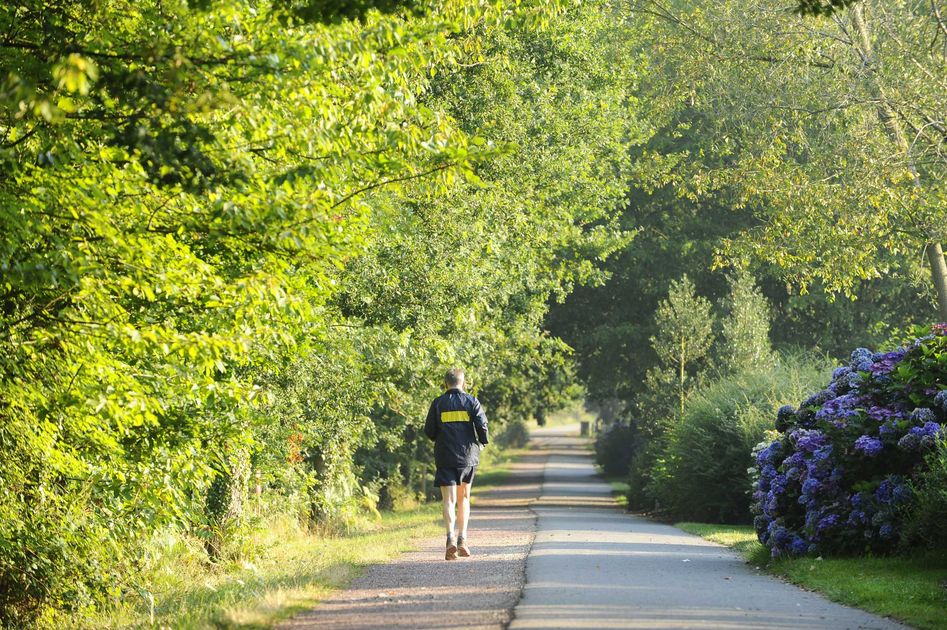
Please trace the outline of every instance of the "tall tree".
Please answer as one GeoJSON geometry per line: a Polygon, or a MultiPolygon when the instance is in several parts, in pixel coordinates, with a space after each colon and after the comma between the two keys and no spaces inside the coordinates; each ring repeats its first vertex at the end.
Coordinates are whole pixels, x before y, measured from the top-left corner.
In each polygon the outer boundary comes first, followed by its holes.
{"type": "Polygon", "coordinates": [[[754,277],[747,272],[732,274],[729,279],[730,291],[724,308],[725,314],[722,320],[721,335],[717,352],[718,362],[723,369],[730,373],[751,372],[763,368],[770,364],[774,358],[770,336],[770,311],[768,302],[756,285],[754,277]]]}
{"type": "Polygon", "coordinates": [[[941,1],[900,0],[893,2],[866,0],[830,17],[805,18],[788,13],[772,1],[711,3],[701,0],[669,4],[647,0],[633,3],[642,27],[663,54],[652,57],[653,81],[646,89],[669,107],[701,110],[712,133],[697,152],[666,157],[667,173],[686,195],[704,195],[710,190],[731,190],[733,204],[751,208],[763,225],[723,245],[721,259],[739,264],[767,261],[782,267],[788,279],[801,288],[818,283],[830,291],[851,294],[860,280],[885,276],[894,266],[911,267],[916,254],[926,252],[928,272],[940,316],[947,319],[947,288],[941,244],[945,237],[945,135],[947,74],[941,1]],[[669,79],[677,89],[666,90],[669,79]]]}
{"type": "Polygon", "coordinates": [[[655,314],[656,334],[650,338],[652,347],[665,368],[673,372],[678,393],[680,413],[683,414],[688,380],[693,377],[698,362],[706,357],[713,343],[714,337],[714,319],[710,301],[696,294],[693,282],[685,275],[679,280],[671,283],[667,298],[659,303],[655,314]]]}
{"type": "MultiPolygon", "coordinates": [[[[135,544],[153,528],[173,523],[184,529],[228,525],[237,518],[253,450],[263,443],[277,449],[338,425],[360,432],[371,404],[345,406],[346,397],[306,399],[288,380],[295,358],[322,353],[353,392],[384,365],[424,396],[421,374],[391,367],[436,352],[408,344],[409,332],[382,325],[350,339],[336,330],[353,325],[337,308],[342,276],[389,228],[388,215],[371,204],[384,194],[428,199],[449,193],[465,178],[476,182],[475,167],[513,148],[463,131],[452,116],[426,99],[435,77],[481,63],[482,47],[497,31],[529,24],[538,28],[560,16],[565,3],[432,3],[363,2],[340,5],[272,0],[104,2],[19,0],[0,5],[0,223],[4,235],[0,248],[0,493],[0,625],[27,626],[53,608],[85,610],[113,590],[121,569],[134,567],[135,544]],[[287,392],[299,397],[280,408],[269,398],[287,392]],[[286,413],[269,432],[267,411],[286,413]],[[349,364],[341,357],[348,349],[362,354],[349,364]]],[[[326,448],[327,470],[341,457],[348,468],[353,445],[326,440],[312,445],[326,448]]],[[[472,320],[470,337],[494,335],[481,352],[506,340],[472,320]]],[[[513,329],[539,335],[537,316],[516,320],[513,329]]],[[[416,412],[420,404],[392,387],[390,414],[406,397],[416,412]]],[[[311,379],[324,393],[343,389],[330,378],[311,379]]],[[[285,462],[285,452],[254,459],[285,462]]]]}

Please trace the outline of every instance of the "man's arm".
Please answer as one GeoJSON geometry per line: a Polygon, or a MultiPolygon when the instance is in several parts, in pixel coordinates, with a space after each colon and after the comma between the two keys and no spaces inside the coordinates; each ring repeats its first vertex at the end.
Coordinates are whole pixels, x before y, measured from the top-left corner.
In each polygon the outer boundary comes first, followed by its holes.
{"type": "Polygon", "coordinates": [[[472,420],[477,437],[479,442],[484,445],[488,443],[488,439],[487,418],[480,402],[475,398],[473,398],[473,416],[472,420]]]}
{"type": "Polygon", "coordinates": [[[431,440],[436,440],[438,428],[437,421],[436,400],[430,406],[425,423],[424,432],[431,440]]]}

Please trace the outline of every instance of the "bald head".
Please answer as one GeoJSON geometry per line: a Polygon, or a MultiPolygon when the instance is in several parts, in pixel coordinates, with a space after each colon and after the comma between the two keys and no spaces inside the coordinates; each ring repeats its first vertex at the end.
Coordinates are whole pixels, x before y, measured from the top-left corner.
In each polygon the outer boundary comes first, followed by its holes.
{"type": "Polygon", "coordinates": [[[465,382],[465,374],[463,370],[459,368],[452,368],[446,371],[444,379],[444,384],[447,389],[457,388],[458,389],[463,389],[465,382]]]}

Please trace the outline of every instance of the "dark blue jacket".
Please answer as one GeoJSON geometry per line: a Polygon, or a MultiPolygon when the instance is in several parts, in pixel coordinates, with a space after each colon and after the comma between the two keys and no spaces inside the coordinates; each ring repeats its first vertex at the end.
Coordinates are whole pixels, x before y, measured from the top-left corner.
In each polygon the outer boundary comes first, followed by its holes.
{"type": "Polygon", "coordinates": [[[479,465],[480,444],[488,444],[487,419],[480,403],[475,397],[457,388],[447,390],[442,396],[434,400],[429,410],[425,424],[425,434],[435,442],[435,465],[440,468],[463,468],[479,465]]]}

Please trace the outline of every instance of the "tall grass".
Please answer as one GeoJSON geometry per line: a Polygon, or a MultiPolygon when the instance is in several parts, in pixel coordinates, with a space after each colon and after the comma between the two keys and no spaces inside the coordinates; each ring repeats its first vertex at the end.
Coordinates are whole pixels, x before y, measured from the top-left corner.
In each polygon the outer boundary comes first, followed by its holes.
{"type": "Polygon", "coordinates": [[[278,620],[314,605],[334,590],[345,585],[367,565],[384,562],[402,552],[415,548],[420,539],[438,534],[440,516],[437,504],[424,504],[402,512],[387,512],[375,517],[365,517],[345,534],[313,533],[299,526],[297,519],[278,514],[262,519],[243,543],[243,548],[229,560],[216,565],[208,563],[199,540],[171,530],[162,531],[150,540],[141,582],[148,587],[130,587],[112,608],[95,618],[71,626],[75,628],[126,628],[149,627],[191,628],[263,628],[278,620]]]}

